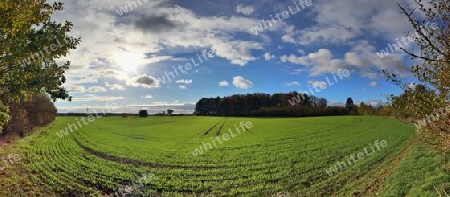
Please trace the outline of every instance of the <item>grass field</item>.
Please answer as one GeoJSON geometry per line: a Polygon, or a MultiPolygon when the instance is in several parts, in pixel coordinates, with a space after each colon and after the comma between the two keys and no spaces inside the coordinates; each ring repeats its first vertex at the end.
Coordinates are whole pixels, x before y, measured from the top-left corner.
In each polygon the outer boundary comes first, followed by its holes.
{"type": "MultiPolygon", "coordinates": [[[[396,120],[367,116],[322,117],[306,118],[242,118],[196,117],[166,117],[128,118],[110,117],[98,119],[61,138],[56,133],[76,122],[75,117],[59,117],[56,122],[25,139],[9,150],[21,153],[25,161],[5,174],[6,178],[0,182],[4,186],[16,187],[24,193],[69,196],[92,196],[111,195],[124,185],[129,185],[136,180],[139,174],[152,174],[151,179],[141,182],[143,191],[161,196],[195,196],[200,194],[204,196],[275,196],[281,192],[288,193],[292,196],[352,196],[381,194],[383,196],[437,196],[434,187],[449,191],[450,176],[446,174],[437,162],[442,159],[439,154],[430,150],[417,139],[413,126],[396,120]],[[374,145],[377,140],[387,142],[387,146],[356,162],[331,177],[326,171],[341,161],[346,161],[350,155],[355,155],[367,148],[374,145]],[[230,134],[229,140],[220,142],[211,140],[218,136],[224,139],[223,134],[230,134]],[[208,147],[208,150],[194,156],[193,152],[200,147],[208,147]],[[252,127],[244,129],[240,126],[241,121],[251,122],[252,127]],[[18,178],[21,173],[29,175],[18,178]]],[[[5,196],[11,195],[6,191],[0,191],[5,196]]]]}

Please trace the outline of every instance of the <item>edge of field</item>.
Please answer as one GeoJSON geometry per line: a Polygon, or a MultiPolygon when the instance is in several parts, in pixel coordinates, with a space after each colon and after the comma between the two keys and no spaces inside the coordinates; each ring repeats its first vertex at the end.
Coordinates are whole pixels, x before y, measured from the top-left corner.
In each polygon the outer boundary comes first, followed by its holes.
{"type": "Polygon", "coordinates": [[[415,132],[411,137],[404,145],[394,152],[386,159],[382,162],[376,165],[369,173],[362,177],[356,182],[345,186],[333,196],[406,196],[410,197],[433,196],[448,196],[450,193],[450,173],[446,172],[444,165],[444,156],[420,138],[421,134],[415,132]]]}
{"type": "Polygon", "coordinates": [[[21,158],[21,160],[13,165],[11,165],[7,168],[0,172],[0,196],[41,196],[45,197],[52,196],[59,196],[44,184],[41,184],[41,182],[37,175],[30,172],[26,167],[29,162],[27,159],[27,150],[31,148],[35,140],[47,134],[47,130],[51,130],[53,123],[43,128],[37,128],[35,132],[28,136],[24,138],[20,139],[1,148],[0,149],[0,155],[19,154],[21,158]]]}
{"type": "Polygon", "coordinates": [[[386,159],[382,162],[377,164],[369,173],[359,179],[360,180],[347,185],[340,191],[338,193],[339,196],[373,196],[377,195],[379,191],[383,188],[385,184],[387,179],[396,171],[400,163],[402,163],[405,157],[409,154],[411,149],[417,144],[418,139],[418,135],[414,134],[411,138],[395,151],[386,159]]]}

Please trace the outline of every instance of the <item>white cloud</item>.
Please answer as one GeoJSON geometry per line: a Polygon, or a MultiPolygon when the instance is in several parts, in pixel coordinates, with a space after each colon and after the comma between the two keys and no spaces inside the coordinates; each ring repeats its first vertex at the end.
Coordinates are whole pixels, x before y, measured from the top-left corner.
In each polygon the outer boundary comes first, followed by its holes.
{"type": "Polygon", "coordinates": [[[299,57],[293,54],[288,57],[285,55],[282,61],[300,65],[304,65],[310,67],[311,67],[310,72],[310,76],[316,76],[324,74],[329,73],[337,72],[339,69],[343,69],[348,67],[343,60],[334,58],[330,50],[326,49],[320,49],[315,53],[311,53],[306,56],[299,57]]]}
{"type": "Polygon", "coordinates": [[[182,57],[174,57],[169,60],[173,61],[177,61],[182,62],[190,61],[190,59],[182,57]]]}
{"type": "Polygon", "coordinates": [[[300,54],[305,55],[306,54],[305,50],[301,49],[298,49],[298,51],[300,54]]]}
{"type": "MultiPolygon", "coordinates": [[[[287,31],[287,35],[283,36],[283,41],[289,43],[295,43],[303,45],[310,45],[315,43],[334,44],[348,44],[352,45],[354,39],[360,36],[378,36],[382,35],[386,40],[395,41],[395,39],[403,34],[410,29],[409,23],[405,20],[405,16],[399,12],[399,9],[395,1],[372,1],[364,0],[360,1],[348,0],[343,0],[339,1],[318,1],[313,8],[313,12],[317,13],[313,19],[317,24],[300,30],[287,31]]],[[[411,3],[411,1],[405,1],[406,4],[411,3]]]]}
{"type": "Polygon", "coordinates": [[[152,88],[158,88],[160,87],[160,83],[155,77],[149,76],[148,76],[144,74],[140,76],[131,78],[126,81],[127,86],[138,87],[142,87],[151,89],[152,88]]]}
{"type": "Polygon", "coordinates": [[[177,80],[176,83],[179,84],[191,84],[192,82],[192,80],[191,79],[187,80],[189,79],[184,79],[180,80],[177,80]]]}
{"type": "MultiPolygon", "coordinates": [[[[108,78],[114,78],[120,80],[124,80],[128,78],[127,74],[125,72],[114,69],[104,69],[106,70],[102,70],[97,73],[101,76],[108,78]]],[[[81,72],[85,72],[84,70],[81,72]]]]}
{"type": "Polygon", "coordinates": [[[141,98],[146,99],[151,99],[154,97],[151,95],[144,95],[146,96],[142,96],[141,98]]]}
{"type": "Polygon", "coordinates": [[[187,87],[183,85],[181,85],[180,84],[179,89],[184,89],[182,90],[187,89],[187,87]]]}
{"type": "Polygon", "coordinates": [[[286,63],[287,61],[287,57],[288,56],[284,55],[280,57],[281,62],[286,63]]]}
{"type": "Polygon", "coordinates": [[[169,103],[167,102],[153,102],[153,104],[158,105],[166,105],[169,103]]]}
{"type": "Polygon", "coordinates": [[[344,44],[351,39],[355,37],[356,37],[356,33],[351,31],[351,30],[340,27],[328,27],[324,28],[320,27],[311,27],[313,28],[308,28],[298,32],[299,35],[297,43],[301,45],[312,45],[310,44],[315,43],[322,44],[320,43],[335,44],[344,44]]]}
{"type": "Polygon", "coordinates": [[[250,81],[241,76],[237,76],[233,78],[233,85],[238,88],[243,89],[247,89],[251,87],[253,87],[253,82],[250,81]]]}
{"type": "Polygon", "coordinates": [[[66,85],[66,88],[69,92],[74,93],[82,93],[86,92],[86,88],[82,85],[66,85]]]}
{"type": "Polygon", "coordinates": [[[376,99],[371,99],[363,103],[367,103],[375,107],[382,105],[386,105],[387,103],[387,102],[382,100],[376,99]]]}
{"type": "Polygon", "coordinates": [[[91,86],[93,87],[89,87],[87,90],[87,92],[92,93],[98,93],[107,92],[107,89],[105,87],[97,86],[91,86]]]}
{"type": "Polygon", "coordinates": [[[89,95],[85,95],[81,97],[74,97],[72,100],[72,102],[107,102],[123,100],[125,99],[125,97],[121,97],[105,96],[98,96],[90,94],[89,95]]]}
{"type": "Polygon", "coordinates": [[[290,74],[297,75],[303,72],[305,70],[301,69],[295,69],[291,72],[290,73],[290,74]]]}
{"type": "MultiPolygon", "coordinates": [[[[168,60],[172,60],[172,56],[160,56],[152,55],[152,56],[148,58],[147,57],[145,62],[142,63],[147,64],[151,64],[161,62],[168,60]]],[[[173,60],[176,60],[177,61],[181,59],[175,58],[173,60]]]]}
{"type": "Polygon", "coordinates": [[[303,65],[307,65],[308,63],[309,62],[305,61],[305,58],[301,58],[293,54],[290,55],[286,57],[288,58],[286,59],[287,61],[292,63],[295,64],[303,65]]]}
{"type": "Polygon", "coordinates": [[[252,6],[247,6],[240,4],[238,4],[236,8],[236,12],[239,13],[241,13],[248,16],[249,15],[253,14],[255,10],[256,9],[252,6]]]}
{"type": "Polygon", "coordinates": [[[217,55],[226,59],[231,60],[231,64],[234,64],[242,66],[246,65],[248,62],[253,61],[257,59],[256,57],[251,56],[251,50],[254,49],[262,49],[264,48],[262,44],[256,42],[246,41],[229,41],[227,42],[223,41],[219,41],[211,48],[215,51],[217,55]]]}
{"type": "Polygon", "coordinates": [[[378,102],[374,101],[370,102],[370,105],[373,106],[378,106],[380,104],[378,102]]]}
{"type": "MultiPolygon", "coordinates": [[[[54,14],[52,19],[62,21],[67,20],[74,23],[74,31],[78,31],[83,39],[77,49],[71,50],[69,55],[60,59],[60,61],[72,61],[71,68],[66,74],[68,81],[82,80],[96,83],[103,78],[113,78],[121,80],[130,79],[126,71],[144,68],[136,66],[168,61],[187,61],[191,57],[185,58],[167,56],[161,54],[172,49],[181,48],[192,51],[206,49],[212,49],[216,51],[217,57],[223,58],[234,64],[243,66],[257,59],[253,54],[255,50],[264,50],[265,44],[252,38],[244,39],[235,37],[236,33],[250,34],[249,28],[260,24],[260,20],[256,18],[250,18],[243,16],[202,16],[187,8],[171,4],[165,0],[156,0],[143,3],[137,8],[132,10],[133,14],[126,14],[120,17],[113,10],[109,9],[111,5],[125,6],[126,2],[117,0],[105,1],[93,0],[98,4],[97,8],[107,8],[99,11],[90,7],[90,1],[65,1],[65,11],[54,14]],[[153,20],[162,22],[157,25],[150,25],[144,22],[153,20]],[[146,11],[152,10],[151,15],[146,11]],[[75,77],[80,79],[70,80],[75,77]]],[[[253,12],[251,6],[239,6],[239,11],[248,14],[253,12]]],[[[280,30],[282,26],[273,28],[273,31],[280,30]]]]}
{"type": "Polygon", "coordinates": [[[290,43],[294,44],[297,43],[295,39],[290,35],[287,34],[282,36],[282,41],[286,43],[290,43]]]}
{"type": "Polygon", "coordinates": [[[366,41],[361,41],[348,52],[344,56],[344,61],[346,65],[353,66],[357,68],[361,71],[361,75],[369,78],[374,79],[379,75],[373,70],[377,71],[386,69],[397,74],[402,77],[411,75],[410,69],[404,59],[406,56],[406,54],[396,53],[392,53],[388,56],[381,58],[376,54],[377,52],[374,46],[373,46],[366,41]]]}
{"type": "Polygon", "coordinates": [[[291,86],[300,86],[300,83],[298,81],[295,81],[291,82],[285,83],[285,85],[290,87],[291,86]]]}
{"type": "Polygon", "coordinates": [[[221,81],[220,83],[219,81],[219,86],[224,87],[230,86],[229,85],[228,81],[221,81]]]}
{"type": "Polygon", "coordinates": [[[368,72],[362,71],[361,76],[364,77],[371,79],[375,79],[379,76],[378,73],[370,72],[368,72]]]}
{"type": "Polygon", "coordinates": [[[408,85],[408,88],[413,89],[415,89],[417,85],[416,83],[408,83],[407,87],[408,85]]]}
{"type": "Polygon", "coordinates": [[[369,85],[373,87],[377,87],[378,85],[378,83],[374,81],[375,82],[371,82],[369,85]]]}
{"type": "Polygon", "coordinates": [[[117,90],[121,91],[125,90],[125,87],[119,84],[111,84],[107,82],[105,82],[105,86],[109,88],[111,90],[117,90]]]}
{"type": "Polygon", "coordinates": [[[153,102],[152,104],[146,105],[127,105],[127,107],[160,107],[158,106],[165,107],[182,106],[195,106],[196,103],[194,102],[187,102],[183,103],[179,102],[170,103],[166,102],[153,102]]]}
{"type": "Polygon", "coordinates": [[[376,71],[387,69],[401,76],[410,76],[410,71],[404,59],[405,54],[392,54],[381,59],[376,53],[375,48],[366,41],[358,41],[349,51],[345,53],[343,58],[336,58],[329,49],[320,49],[316,52],[301,56],[297,56],[294,54],[281,56],[280,60],[284,63],[288,62],[294,64],[306,66],[309,68],[309,76],[317,76],[325,74],[335,73],[340,69],[350,69],[354,68],[358,70],[361,76],[373,79],[377,78],[379,76],[376,71]]]}
{"type": "Polygon", "coordinates": [[[266,53],[265,52],[264,57],[266,61],[270,61],[271,59],[271,54],[270,53],[266,53]]]}
{"type": "Polygon", "coordinates": [[[309,84],[313,86],[314,87],[318,87],[322,85],[323,87],[324,83],[326,86],[326,82],[322,81],[317,81],[309,80],[308,83],[309,84]]]}
{"type": "MultiPolygon", "coordinates": [[[[410,76],[409,68],[404,60],[406,55],[401,51],[397,53],[391,54],[387,57],[381,58],[376,54],[380,49],[374,47],[371,43],[360,38],[370,38],[388,41],[392,43],[397,43],[395,39],[404,36],[405,32],[412,29],[410,25],[403,14],[400,13],[396,2],[386,0],[377,2],[365,0],[361,1],[347,0],[340,1],[318,1],[312,9],[315,14],[312,20],[316,23],[306,28],[297,29],[291,26],[281,36],[283,42],[310,46],[315,44],[326,45],[347,45],[351,48],[348,52],[344,53],[344,57],[336,57],[333,52],[328,49],[323,49],[305,56],[305,51],[301,51],[302,56],[298,58],[295,56],[283,56],[279,59],[284,63],[289,62],[310,67],[310,75],[315,76],[327,73],[334,73],[337,69],[350,68],[355,68],[364,77],[376,79],[380,70],[384,69],[388,69],[401,76],[410,76]]],[[[413,1],[407,1],[403,4],[408,7],[413,9],[413,1]]]]}

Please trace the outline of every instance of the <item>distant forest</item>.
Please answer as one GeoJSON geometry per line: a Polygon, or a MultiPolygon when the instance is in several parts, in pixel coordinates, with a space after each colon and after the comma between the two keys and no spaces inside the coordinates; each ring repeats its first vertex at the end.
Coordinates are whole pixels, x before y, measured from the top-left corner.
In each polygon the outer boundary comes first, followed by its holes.
{"type": "Polygon", "coordinates": [[[288,93],[278,93],[273,95],[260,93],[248,94],[238,94],[222,98],[218,97],[214,98],[202,98],[196,103],[195,114],[197,115],[212,116],[293,116],[297,117],[320,116],[348,115],[353,114],[358,114],[358,107],[354,104],[352,99],[348,98],[345,106],[328,106],[328,101],[324,98],[315,97],[314,95],[301,94],[294,92],[288,93]]]}

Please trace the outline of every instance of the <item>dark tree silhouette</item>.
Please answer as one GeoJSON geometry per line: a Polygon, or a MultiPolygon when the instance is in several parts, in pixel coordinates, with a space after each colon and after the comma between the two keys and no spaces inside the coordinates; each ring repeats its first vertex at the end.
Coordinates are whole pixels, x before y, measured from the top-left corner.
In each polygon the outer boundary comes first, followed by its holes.
{"type": "Polygon", "coordinates": [[[148,117],[148,111],[146,110],[140,110],[139,113],[139,117],[148,117]]]}
{"type": "Polygon", "coordinates": [[[278,93],[272,95],[268,94],[258,93],[242,95],[241,94],[229,96],[221,98],[220,97],[212,98],[202,98],[197,102],[195,114],[199,115],[216,116],[293,116],[298,117],[315,116],[346,115],[350,114],[350,111],[343,107],[328,107],[328,102],[325,98],[321,98],[296,92],[291,92],[286,94],[278,93]]]}
{"type": "Polygon", "coordinates": [[[345,108],[349,110],[353,110],[355,106],[352,98],[349,97],[346,102],[345,108]]]}

